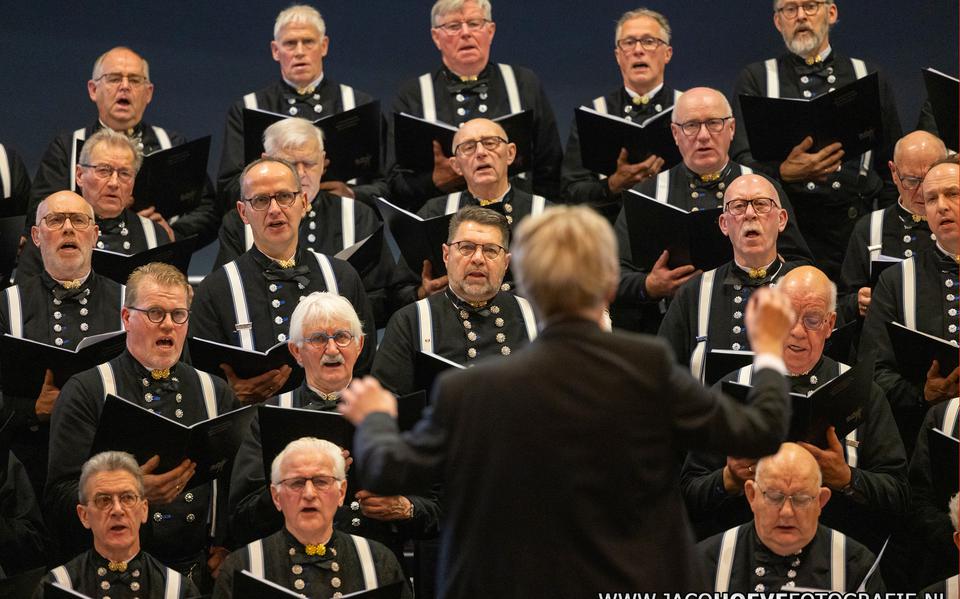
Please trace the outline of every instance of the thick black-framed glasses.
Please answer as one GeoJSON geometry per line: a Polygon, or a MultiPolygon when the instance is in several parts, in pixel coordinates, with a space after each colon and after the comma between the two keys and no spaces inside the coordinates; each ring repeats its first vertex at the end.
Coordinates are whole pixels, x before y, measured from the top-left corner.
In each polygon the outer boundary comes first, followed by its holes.
{"type": "Polygon", "coordinates": [[[186,323],[189,318],[190,310],[183,308],[178,308],[168,311],[158,307],[143,308],[129,307],[129,309],[139,312],[144,313],[149,321],[156,324],[161,324],[169,313],[172,323],[179,325],[186,323]]]}
{"type": "Polygon", "coordinates": [[[249,203],[252,209],[259,211],[263,211],[267,209],[272,201],[276,201],[281,208],[289,207],[294,203],[301,192],[281,191],[273,194],[262,194],[254,196],[250,198],[244,198],[243,201],[249,203]]]}
{"type": "Polygon", "coordinates": [[[917,189],[922,183],[923,179],[922,177],[906,176],[901,173],[898,166],[894,164],[894,171],[900,181],[903,188],[910,191],[917,189]]]}
{"type": "Polygon", "coordinates": [[[681,123],[671,123],[678,127],[686,136],[691,137],[696,135],[700,132],[701,127],[705,127],[709,133],[718,133],[723,130],[726,121],[733,118],[731,115],[726,117],[714,118],[701,121],[695,120],[688,121],[681,123]]]}

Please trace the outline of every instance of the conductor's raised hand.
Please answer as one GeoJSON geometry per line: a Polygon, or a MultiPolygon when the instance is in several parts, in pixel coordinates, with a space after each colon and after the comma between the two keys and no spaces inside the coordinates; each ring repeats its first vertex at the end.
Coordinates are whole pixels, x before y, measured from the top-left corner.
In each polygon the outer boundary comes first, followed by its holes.
{"type": "Polygon", "coordinates": [[[367,376],[362,378],[354,379],[350,385],[345,389],[341,397],[342,402],[338,406],[339,412],[356,426],[360,425],[370,413],[383,412],[394,418],[397,416],[397,404],[395,396],[383,388],[375,378],[367,376]]]}
{"type": "Polygon", "coordinates": [[[796,321],[796,316],[789,299],[783,292],[771,287],[766,287],[755,290],[748,303],[745,318],[750,346],[756,354],[767,353],[782,357],[783,351],[783,345],[791,329],[796,321]]]}

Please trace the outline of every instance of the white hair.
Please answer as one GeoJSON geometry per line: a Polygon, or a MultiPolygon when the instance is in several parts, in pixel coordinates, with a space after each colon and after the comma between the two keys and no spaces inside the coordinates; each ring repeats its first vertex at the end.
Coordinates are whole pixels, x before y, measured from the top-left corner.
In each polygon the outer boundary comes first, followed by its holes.
{"type": "Polygon", "coordinates": [[[333,461],[333,476],[339,480],[344,480],[346,476],[346,469],[345,460],[339,447],[331,442],[313,437],[303,437],[290,442],[274,459],[271,465],[271,484],[275,486],[280,484],[283,464],[285,459],[289,456],[300,453],[312,453],[325,455],[333,461]]]}
{"type": "Polygon", "coordinates": [[[315,8],[305,5],[292,5],[279,13],[275,22],[273,35],[275,41],[279,41],[280,32],[283,28],[291,24],[301,24],[313,26],[318,32],[322,39],[325,35],[325,22],[319,12],[315,8]]]}
{"type": "Polygon", "coordinates": [[[302,346],[304,339],[304,329],[309,325],[331,325],[335,323],[345,323],[354,338],[354,343],[358,343],[363,334],[361,322],[352,304],[344,297],[333,293],[325,292],[313,292],[301,300],[294,310],[290,320],[290,341],[302,346]]]}
{"type": "Polygon", "coordinates": [[[80,504],[86,504],[89,499],[86,495],[86,487],[89,480],[99,473],[117,471],[124,471],[130,474],[135,480],[137,491],[141,497],[145,496],[145,491],[143,475],[135,459],[131,454],[120,451],[106,451],[97,454],[86,461],[82,466],[78,489],[78,499],[80,504]]]}
{"type": "Polygon", "coordinates": [[[616,23],[615,34],[615,44],[620,38],[623,26],[628,21],[644,17],[649,18],[657,22],[663,32],[664,40],[669,45],[672,32],[669,22],[663,14],[653,10],[645,8],[639,8],[624,13],[616,23]]]}
{"type": "Polygon", "coordinates": [[[119,147],[128,149],[132,154],[132,168],[135,173],[138,173],[143,161],[143,155],[138,145],[131,138],[124,134],[113,130],[108,127],[104,127],[95,133],[85,141],[82,147],[78,162],[81,164],[90,164],[91,155],[96,147],[102,144],[112,147],[119,147]]]}
{"type": "Polygon", "coordinates": [[[270,156],[274,156],[284,150],[299,149],[304,147],[312,140],[316,140],[321,153],[324,149],[324,137],[321,129],[306,119],[294,117],[284,119],[272,124],[264,130],[263,139],[264,150],[270,156]]]}
{"type": "Polygon", "coordinates": [[[431,26],[436,27],[439,23],[439,19],[443,16],[452,12],[460,11],[467,2],[474,2],[483,13],[485,19],[492,22],[492,7],[489,0],[437,0],[431,10],[431,26]]]}

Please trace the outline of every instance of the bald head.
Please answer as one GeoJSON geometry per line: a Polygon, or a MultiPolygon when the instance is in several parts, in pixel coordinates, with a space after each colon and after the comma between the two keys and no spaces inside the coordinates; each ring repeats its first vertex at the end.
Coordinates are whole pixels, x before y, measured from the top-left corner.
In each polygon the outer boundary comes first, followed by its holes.
{"type": "Polygon", "coordinates": [[[742,267],[758,268],[768,266],[777,258],[777,240],[787,223],[787,212],[781,208],[781,201],[774,185],[764,176],[753,174],[739,176],[728,186],[724,199],[724,209],[719,218],[720,230],[730,239],[733,249],[735,262],[742,267]],[[761,206],[761,211],[757,210],[758,202],[761,206]]]}
{"type": "Polygon", "coordinates": [[[720,118],[732,115],[732,110],[728,101],[724,95],[716,89],[704,87],[696,87],[686,91],[677,99],[674,109],[674,122],[684,122],[690,119],[688,113],[694,109],[706,106],[716,110],[717,114],[715,118],[720,118]]]}
{"type": "Polygon", "coordinates": [[[895,146],[893,158],[895,163],[899,164],[902,159],[907,156],[917,156],[929,161],[929,165],[947,156],[947,150],[942,140],[930,133],[922,130],[918,130],[910,133],[898,140],[895,146]]]}
{"type": "Polygon", "coordinates": [[[510,141],[506,133],[501,125],[491,120],[482,118],[477,118],[466,122],[457,131],[454,136],[451,150],[455,150],[458,144],[465,140],[488,136],[498,136],[505,140],[510,141]]]}
{"type": "Polygon", "coordinates": [[[782,444],[777,453],[760,459],[757,464],[755,477],[758,484],[763,486],[775,478],[783,478],[808,483],[813,487],[819,487],[822,483],[822,478],[819,466],[812,454],[797,443],[787,442],[782,444]]]}
{"type": "Polygon", "coordinates": [[[39,204],[36,213],[36,220],[35,224],[39,224],[43,217],[50,212],[79,212],[85,214],[91,218],[95,217],[94,211],[91,205],[81,196],[71,191],[59,191],[48,196],[39,204]]]}
{"type": "Polygon", "coordinates": [[[778,288],[792,298],[812,295],[821,298],[825,303],[829,312],[835,311],[836,303],[836,285],[818,268],[811,266],[801,266],[790,271],[779,281],[778,288]]]}

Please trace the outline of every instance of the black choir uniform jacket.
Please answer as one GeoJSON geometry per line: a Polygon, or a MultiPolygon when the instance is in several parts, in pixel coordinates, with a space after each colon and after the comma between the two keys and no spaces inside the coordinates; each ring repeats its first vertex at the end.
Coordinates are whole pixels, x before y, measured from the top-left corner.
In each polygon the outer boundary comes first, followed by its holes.
{"type": "MultiPolygon", "coordinates": [[[[20,461],[5,446],[0,451],[0,578],[9,577],[44,565],[46,560],[44,549],[46,532],[37,499],[27,473],[20,461]]],[[[6,439],[0,439],[0,446],[6,445],[6,439]]],[[[6,436],[7,430],[0,430],[0,435],[6,436]]]]}
{"type": "MultiPolygon", "coordinates": [[[[288,340],[290,318],[300,299],[315,291],[328,291],[316,254],[308,250],[298,249],[295,258],[297,266],[284,270],[254,246],[234,261],[209,274],[198,288],[192,305],[190,336],[242,347],[241,330],[246,329],[252,331],[253,349],[261,352],[288,340]],[[227,270],[234,266],[238,270],[249,315],[248,323],[238,323],[231,293],[227,270]]],[[[354,368],[354,374],[358,376],[369,372],[375,351],[376,332],[373,313],[359,276],[349,264],[336,258],[329,258],[338,293],[350,301],[359,317],[367,340],[354,368]]]]}
{"type": "MultiPolygon", "coordinates": [[[[81,467],[88,458],[96,432],[106,393],[98,366],[71,378],[63,387],[51,419],[50,458],[45,500],[47,523],[56,539],[63,559],[68,559],[91,545],[90,532],[82,528],[76,514],[78,483],[81,467]]],[[[158,506],[151,505],[147,523],[140,530],[143,547],[167,566],[185,570],[199,560],[205,567],[208,546],[223,545],[226,534],[226,493],[214,491],[214,482],[203,486],[185,489],[172,503],[158,506]],[[212,512],[217,517],[210,522],[212,512]]],[[[126,352],[106,363],[114,375],[116,395],[184,425],[189,425],[208,419],[198,371],[181,361],[171,368],[169,379],[154,380],[150,372],[126,352]]],[[[215,393],[217,414],[226,413],[240,407],[228,385],[219,377],[211,377],[215,393]]]]}
{"type": "Polygon", "coordinates": [[[750,409],[698,384],[672,357],[669,346],[654,337],[602,331],[594,321],[558,319],[548,324],[533,343],[513,354],[509,360],[486,361],[463,371],[441,374],[433,388],[431,406],[413,430],[401,439],[395,421],[384,414],[372,414],[358,427],[354,442],[354,466],[370,491],[386,494],[425,487],[438,477],[444,481],[444,516],[438,585],[439,597],[588,597],[600,589],[705,590],[679,492],[675,454],[683,446],[753,455],[774,451],[787,431],[786,382],[772,369],[760,370],[750,409]]]}
{"type": "MultiPolygon", "coordinates": [[[[495,356],[508,356],[529,343],[536,334],[535,328],[531,331],[523,315],[520,302],[525,301],[508,292],[499,292],[483,308],[475,308],[448,289],[427,298],[431,317],[433,353],[465,366],[472,365],[477,359],[495,356]]],[[[415,381],[415,358],[422,345],[417,304],[409,304],[395,313],[388,324],[375,358],[371,374],[387,388],[398,395],[405,395],[417,391],[415,381]]]]}
{"type": "Polygon", "coordinates": [[[960,586],[960,575],[955,575],[951,577],[933,584],[921,590],[919,596],[924,597],[942,597],[947,598],[952,597],[956,597],[958,593],[958,586],[960,586]]]}
{"type": "MultiPolygon", "coordinates": [[[[864,422],[848,440],[840,439],[846,462],[851,468],[850,490],[835,490],[821,513],[820,522],[853,538],[874,550],[879,551],[893,524],[904,517],[908,510],[907,459],[888,405],[881,389],[874,384],[869,402],[864,408],[864,422]]],[[[681,472],[681,487],[688,512],[701,539],[748,521],[753,516],[744,495],[729,496],[723,488],[722,472],[726,462],[726,453],[690,453],[681,472]]],[[[791,392],[806,394],[840,375],[839,363],[824,355],[808,375],[787,377],[791,392]]],[[[740,370],[727,375],[723,380],[736,381],[740,370]]]]}
{"type": "Polygon", "coordinates": [[[875,255],[882,255],[899,259],[909,258],[919,251],[931,249],[935,246],[935,239],[925,218],[916,218],[914,214],[905,209],[899,202],[884,209],[872,212],[860,219],[854,227],[842,264],[839,286],[837,311],[841,324],[859,319],[857,295],[860,288],[869,287],[871,278],[871,260],[875,259],[875,255]],[[872,251],[871,229],[875,219],[879,219],[881,227],[880,247],[872,251]]]}
{"type": "MultiPolygon", "coordinates": [[[[463,82],[445,66],[402,83],[393,105],[393,112],[424,118],[424,101],[421,95],[421,79],[429,80],[433,87],[437,120],[457,127],[474,118],[494,119],[527,109],[533,111],[532,152],[532,187],[529,179],[512,178],[513,184],[548,198],[559,197],[559,187],[562,150],[554,114],[544,88],[536,75],[525,67],[489,63],[478,76],[477,81],[463,82]],[[519,96],[519,110],[512,110],[502,72],[505,67],[513,69],[519,96]]],[[[425,200],[443,194],[432,182],[432,171],[416,172],[391,164],[388,171],[391,201],[411,211],[418,209],[425,200]]],[[[389,120],[388,148],[394,147],[392,114],[389,120]]],[[[391,163],[395,153],[389,156],[391,163]]]]}
{"type": "Polygon", "coordinates": [[[907,319],[915,319],[915,329],[946,340],[958,342],[958,299],[960,280],[956,261],[936,247],[930,250],[917,252],[914,256],[884,271],[873,291],[870,307],[865,318],[860,350],[862,356],[872,351],[877,357],[875,379],[884,391],[891,406],[900,434],[908,455],[912,455],[914,445],[925,413],[928,407],[923,395],[923,386],[908,381],[899,373],[895,356],[885,323],[892,322],[908,325],[907,319]],[[916,306],[911,315],[904,314],[904,268],[915,270],[916,306]]]}
{"type": "MultiPolygon", "coordinates": [[[[25,235],[29,240],[30,226],[35,223],[36,210],[42,200],[53,193],[64,190],[78,191],[74,173],[80,156],[75,150],[76,140],[87,139],[105,126],[97,121],[86,127],[72,131],[63,131],[51,141],[42,157],[34,178],[30,204],[25,225],[25,235]]],[[[177,218],[163,214],[178,238],[196,235],[201,246],[215,240],[220,217],[216,209],[213,185],[207,178],[203,195],[198,205],[177,218]]],[[[144,156],[168,147],[173,147],[187,143],[188,139],[179,133],[140,121],[128,134],[134,139],[144,156]]]]}
{"type": "MultiPolygon", "coordinates": [[[[234,465],[230,488],[229,512],[233,542],[245,543],[270,535],[283,527],[283,517],[274,505],[269,490],[269,480],[264,479],[264,469],[259,418],[254,416],[250,432],[239,449],[234,465]]],[[[358,489],[349,489],[344,505],[338,510],[334,520],[334,527],[349,534],[355,534],[381,542],[402,559],[403,543],[409,538],[422,538],[436,535],[440,514],[439,502],[435,493],[428,496],[405,495],[413,505],[413,520],[385,522],[372,519],[363,515],[353,495],[358,489]]],[[[338,399],[322,398],[305,383],[293,391],[289,407],[335,412],[338,399]]],[[[275,397],[267,401],[267,405],[280,405],[279,399],[275,397]]]]}
{"type": "Polygon", "coordinates": [[[47,581],[59,584],[89,597],[103,599],[110,597],[117,599],[168,599],[172,597],[187,599],[201,596],[199,591],[190,579],[167,567],[145,551],[141,551],[132,559],[128,561],[125,572],[108,570],[109,561],[91,548],[46,574],[32,599],[44,599],[43,582],[47,581]],[[170,596],[166,593],[168,588],[179,590],[170,596]]]}
{"type": "Polygon", "coordinates": [[[919,554],[915,571],[919,585],[925,585],[958,573],[958,551],[952,537],[954,531],[946,504],[940,506],[934,484],[934,477],[950,473],[934,473],[932,468],[927,431],[936,428],[955,438],[960,438],[957,419],[951,423],[944,420],[948,407],[952,407],[954,415],[960,399],[955,398],[936,405],[929,409],[923,421],[909,465],[909,478],[911,494],[910,529],[912,539],[915,543],[913,550],[919,554]]]}
{"type": "MultiPolygon", "coordinates": [[[[343,96],[347,87],[357,107],[371,102],[375,99],[366,93],[336,82],[325,75],[312,93],[300,95],[295,89],[281,79],[255,92],[250,92],[232,104],[227,114],[223,146],[218,174],[217,195],[220,213],[228,213],[240,198],[240,185],[239,178],[245,165],[243,108],[258,109],[274,113],[298,117],[313,121],[323,117],[344,112],[343,96]]],[[[374,197],[387,195],[385,180],[377,179],[372,181],[362,181],[360,185],[350,185],[358,200],[371,205],[374,197]]]]}
{"type": "Polygon", "coordinates": [[[4,208],[0,210],[0,214],[25,214],[30,201],[31,183],[28,172],[22,159],[18,152],[8,145],[0,144],[0,201],[4,203],[4,208]]]}
{"type": "MultiPolygon", "coordinates": [[[[565,203],[580,204],[588,204],[596,206],[622,202],[622,196],[611,192],[605,178],[584,167],[578,126],[575,117],[571,123],[569,135],[564,154],[561,173],[562,198],[565,203]]],[[[636,103],[623,86],[606,95],[595,98],[588,104],[581,104],[600,112],[640,123],[672,107],[681,92],[663,84],[657,92],[650,97],[646,103],[636,103]]],[[[666,122],[663,126],[669,127],[670,118],[665,116],[666,122]]]]}
{"type": "MultiPolygon", "coordinates": [[[[148,239],[148,233],[156,240],[156,245],[164,245],[171,241],[165,230],[157,224],[147,218],[138,215],[128,208],[115,218],[95,218],[95,223],[100,227],[100,234],[95,248],[129,255],[133,255],[154,247],[148,239]]],[[[43,270],[42,257],[39,249],[30,238],[31,233],[27,232],[27,241],[20,257],[16,273],[16,282],[21,283],[39,275],[43,270]]]]}
{"type": "MultiPolygon", "coordinates": [[[[826,182],[810,181],[783,184],[797,212],[799,226],[814,255],[817,265],[833,280],[838,280],[844,251],[856,220],[874,208],[876,202],[881,209],[896,201],[897,193],[888,168],[895,142],[903,136],[892,87],[880,72],[879,79],[883,131],[877,147],[871,153],[869,164],[862,164],[862,156],[845,155],[841,172],[829,174],[826,182]]],[[[733,111],[738,124],[730,151],[732,160],[779,179],[779,164],[775,162],[757,162],[750,152],[746,126],[739,101],[739,95],[768,96],[767,64],[774,60],[779,83],[779,97],[809,99],[856,81],[853,59],[839,54],[833,49],[821,63],[808,67],[803,59],[789,52],[773,59],[748,65],[740,74],[734,88],[733,111]]],[[[867,74],[879,71],[874,64],[863,63],[867,74]]]]}
{"type": "MultiPolygon", "coordinates": [[[[121,285],[92,271],[77,290],[67,290],[49,276],[45,270],[38,275],[30,278],[17,285],[0,292],[0,335],[8,334],[73,350],[84,337],[123,329],[120,314],[124,295],[121,285]],[[19,298],[18,302],[22,325],[11,320],[11,298],[19,298]]],[[[49,438],[49,423],[38,421],[35,410],[36,398],[17,398],[6,396],[0,414],[0,423],[10,420],[7,429],[12,436],[11,447],[26,469],[37,496],[41,497],[47,474],[49,438]]]]}
{"type": "MultiPolygon", "coordinates": [[[[301,222],[299,232],[299,247],[332,256],[371,235],[381,224],[379,217],[371,207],[349,198],[341,197],[320,191],[311,203],[310,210],[301,222]],[[348,224],[344,220],[344,213],[354,215],[348,224]],[[345,225],[351,227],[352,233],[346,234],[345,225]]],[[[398,265],[385,241],[382,246],[380,262],[361,279],[374,313],[377,329],[385,326],[390,315],[398,308],[415,299],[415,290],[420,281],[406,269],[398,265]]],[[[234,260],[253,246],[252,231],[242,221],[236,209],[231,209],[224,218],[219,233],[220,248],[214,266],[214,270],[234,260]]]]}
{"type": "MultiPolygon", "coordinates": [[[[831,543],[834,531],[823,525],[818,526],[816,534],[809,544],[796,554],[788,556],[780,556],[763,545],[756,533],[753,520],[736,528],[736,543],[728,589],[729,593],[746,593],[788,591],[795,587],[830,590],[851,593],[857,591],[875,561],[875,556],[865,546],[846,536],[844,544],[844,589],[832,589],[831,543]]],[[[714,582],[717,574],[719,557],[723,532],[698,543],[698,548],[703,554],[710,580],[714,582]]],[[[874,572],[866,582],[865,591],[872,594],[885,592],[886,588],[879,572],[874,572]]]]}
{"type": "MultiPolygon", "coordinates": [[[[629,228],[624,210],[620,210],[615,225],[621,263],[621,273],[616,300],[611,312],[615,326],[638,332],[656,333],[664,313],[658,300],[652,300],[647,297],[645,284],[648,271],[633,264],[629,228]]],[[[688,211],[718,208],[723,208],[725,190],[735,179],[744,173],[744,167],[729,161],[722,171],[719,179],[707,182],[682,163],[635,187],[637,191],[658,199],[658,189],[665,190],[666,203],[688,211]]],[[[778,252],[784,259],[797,265],[812,263],[812,254],[797,226],[795,213],[787,195],[777,181],[770,179],[780,199],[779,205],[788,212],[788,220],[784,231],[779,234],[777,242],[778,252]]],[[[636,199],[627,197],[627,201],[636,199]]]]}
{"type": "Polygon", "coordinates": [[[783,262],[778,258],[768,267],[765,278],[753,279],[732,261],[726,263],[714,270],[695,276],[681,286],[666,312],[657,334],[666,340],[673,350],[679,364],[690,367],[694,376],[702,379],[703,359],[699,359],[699,367],[691,361],[695,350],[700,353],[700,344],[704,344],[703,355],[713,349],[750,350],[744,317],[748,300],[756,289],[774,283],[792,268],[792,264],[783,262]],[[702,338],[698,333],[701,286],[703,279],[709,272],[713,278],[707,333],[702,338]]]}
{"type": "MultiPolygon", "coordinates": [[[[322,555],[307,555],[304,546],[284,528],[258,541],[262,549],[264,578],[296,593],[302,593],[309,597],[337,597],[366,589],[360,559],[353,539],[347,534],[335,530],[322,555]]],[[[214,599],[230,599],[233,595],[233,579],[243,569],[251,570],[250,546],[245,546],[231,553],[223,563],[213,593],[214,599]]],[[[404,575],[396,558],[386,547],[375,541],[368,540],[378,587],[404,580],[404,575]]],[[[413,595],[408,584],[404,584],[401,594],[402,599],[412,599],[413,595]]]]}

